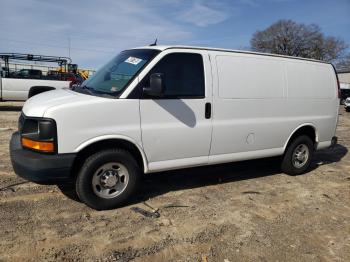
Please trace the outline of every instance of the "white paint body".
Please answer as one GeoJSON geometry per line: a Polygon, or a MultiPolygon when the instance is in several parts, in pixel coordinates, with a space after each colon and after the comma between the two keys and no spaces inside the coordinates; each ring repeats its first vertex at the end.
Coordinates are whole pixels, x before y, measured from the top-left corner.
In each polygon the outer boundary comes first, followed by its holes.
{"type": "Polygon", "coordinates": [[[339,106],[336,75],[331,65],[314,61],[295,59],[279,56],[269,56],[253,53],[231,52],[213,49],[196,49],[177,47],[157,47],[161,52],[143,69],[118,99],[103,98],[78,93],[68,90],[50,91],[33,97],[24,104],[23,111],[26,116],[53,118],[57,123],[58,143],[58,153],[76,153],[95,142],[110,139],[124,139],[137,146],[143,158],[145,173],[195,166],[236,161],[282,155],[291,136],[302,126],[312,126],[316,133],[317,150],[331,145],[331,140],[335,133],[337,123],[339,106]],[[128,95],[158,61],[167,54],[175,52],[199,53],[203,56],[205,79],[205,97],[201,99],[127,99],[128,95]],[[205,103],[212,103],[212,114],[210,119],[205,119],[205,103]]]}
{"type": "Polygon", "coordinates": [[[39,79],[40,80],[34,79],[26,79],[6,78],[2,78],[0,75],[0,100],[9,101],[24,101],[28,99],[29,90],[34,86],[47,86],[52,87],[56,89],[67,88],[69,87],[70,81],[43,80],[39,79]]]}

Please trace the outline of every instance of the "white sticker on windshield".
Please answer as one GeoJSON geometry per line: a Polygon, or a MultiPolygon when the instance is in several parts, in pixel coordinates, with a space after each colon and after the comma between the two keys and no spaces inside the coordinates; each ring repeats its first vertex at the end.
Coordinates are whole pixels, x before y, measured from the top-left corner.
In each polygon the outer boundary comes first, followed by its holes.
{"type": "Polygon", "coordinates": [[[125,62],[135,65],[136,65],[142,61],[142,59],[134,57],[130,57],[126,59],[125,62]]]}

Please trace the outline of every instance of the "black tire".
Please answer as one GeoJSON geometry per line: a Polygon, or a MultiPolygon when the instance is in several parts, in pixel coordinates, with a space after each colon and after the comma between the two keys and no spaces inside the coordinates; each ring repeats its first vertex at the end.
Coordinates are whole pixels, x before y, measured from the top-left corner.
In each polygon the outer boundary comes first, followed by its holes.
{"type": "Polygon", "coordinates": [[[349,112],[350,110],[350,108],[348,107],[345,108],[346,112],[349,112]]]}
{"type": "Polygon", "coordinates": [[[314,145],[312,141],[309,136],[303,135],[296,137],[289,145],[286,150],[285,154],[283,156],[282,163],[281,167],[283,172],[289,175],[297,175],[302,174],[306,172],[310,166],[314,150],[314,145]],[[307,147],[308,151],[308,156],[307,160],[302,166],[298,167],[297,168],[293,162],[293,155],[296,149],[301,145],[305,145],[307,147]]]}
{"type": "Polygon", "coordinates": [[[90,207],[97,210],[104,210],[116,208],[126,203],[130,196],[134,193],[137,188],[140,176],[140,168],[136,161],[130,153],[122,149],[110,149],[106,150],[100,151],[88,157],[82,166],[76,179],[76,192],[81,201],[90,207]],[[112,162],[118,162],[126,168],[128,172],[128,181],[126,186],[119,195],[108,199],[97,195],[94,191],[93,186],[93,177],[96,171],[104,165],[112,162]]]}

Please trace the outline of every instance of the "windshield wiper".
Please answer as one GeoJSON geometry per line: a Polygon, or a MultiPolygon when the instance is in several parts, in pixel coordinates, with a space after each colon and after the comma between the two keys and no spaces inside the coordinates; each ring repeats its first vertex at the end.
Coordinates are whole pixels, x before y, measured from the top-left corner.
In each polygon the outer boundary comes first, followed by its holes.
{"type": "Polygon", "coordinates": [[[81,88],[87,90],[89,94],[90,93],[92,96],[93,94],[93,88],[89,87],[85,85],[84,86],[80,86],[81,88]]]}
{"type": "Polygon", "coordinates": [[[89,87],[85,85],[83,86],[82,87],[82,88],[87,90],[91,95],[97,94],[99,95],[106,96],[114,98],[116,98],[116,96],[111,93],[105,92],[106,91],[97,90],[91,87],[89,87]]]}

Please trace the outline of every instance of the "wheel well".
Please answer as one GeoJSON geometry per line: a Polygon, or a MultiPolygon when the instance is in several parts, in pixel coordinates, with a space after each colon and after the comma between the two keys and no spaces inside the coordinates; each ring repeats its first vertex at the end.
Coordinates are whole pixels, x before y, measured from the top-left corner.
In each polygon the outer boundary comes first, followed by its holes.
{"type": "Polygon", "coordinates": [[[56,89],[54,87],[46,86],[34,86],[32,87],[31,87],[28,94],[28,98],[29,98],[36,95],[41,93],[44,92],[54,90],[56,89]]]}
{"type": "Polygon", "coordinates": [[[138,148],[132,143],[126,140],[118,139],[106,139],[108,140],[99,141],[91,144],[79,151],[73,163],[72,176],[76,176],[85,159],[91,155],[99,151],[107,149],[116,148],[120,148],[125,150],[132,154],[135,158],[141,169],[142,171],[144,167],[142,155],[138,148]]]}
{"type": "Polygon", "coordinates": [[[296,130],[290,138],[287,144],[286,148],[288,148],[288,147],[293,140],[297,137],[303,135],[307,135],[311,139],[313,143],[315,148],[316,148],[317,141],[316,138],[316,133],[315,128],[309,125],[305,126],[303,126],[296,130]]]}

